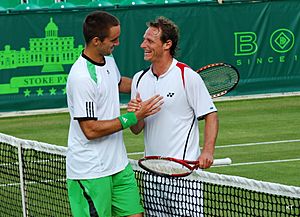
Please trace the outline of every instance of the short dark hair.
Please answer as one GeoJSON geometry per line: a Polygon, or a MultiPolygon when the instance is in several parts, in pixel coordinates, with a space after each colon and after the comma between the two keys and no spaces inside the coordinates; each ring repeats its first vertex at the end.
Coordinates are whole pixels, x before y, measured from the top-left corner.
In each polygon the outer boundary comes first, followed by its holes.
{"type": "Polygon", "coordinates": [[[179,36],[179,29],[175,23],[166,17],[161,16],[157,18],[155,19],[157,20],[151,21],[148,23],[147,24],[148,27],[153,27],[158,28],[162,30],[162,33],[160,38],[163,43],[167,42],[167,40],[171,40],[172,41],[172,45],[170,49],[170,54],[174,57],[178,49],[177,44],[178,46],[179,36]]]}
{"type": "Polygon", "coordinates": [[[116,26],[120,25],[120,22],[117,17],[114,16],[106,12],[102,11],[95,11],[86,16],[86,17],[83,24],[83,33],[85,40],[86,44],[87,44],[95,37],[97,37],[102,41],[108,36],[110,28],[114,26],[116,26]]]}

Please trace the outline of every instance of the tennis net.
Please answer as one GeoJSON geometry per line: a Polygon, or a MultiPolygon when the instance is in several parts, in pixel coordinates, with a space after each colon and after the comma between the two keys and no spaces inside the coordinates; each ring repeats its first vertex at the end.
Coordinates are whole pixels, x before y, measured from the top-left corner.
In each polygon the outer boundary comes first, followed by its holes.
{"type": "MultiPolygon", "coordinates": [[[[162,217],[190,216],[194,217],[201,216],[264,216],[300,216],[300,187],[290,186],[253,180],[240,177],[223,175],[199,171],[193,172],[190,176],[182,178],[170,178],[153,175],[142,170],[134,160],[129,160],[135,172],[145,210],[145,216],[162,217]]],[[[5,217],[18,216],[32,216],[36,217],[43,216],[71,216],[68,200],[65,176],[65,160],[66,148],[35,141],[20,139],[0,133],[0,195],[1,199],[0,215],[5,217]]]]}

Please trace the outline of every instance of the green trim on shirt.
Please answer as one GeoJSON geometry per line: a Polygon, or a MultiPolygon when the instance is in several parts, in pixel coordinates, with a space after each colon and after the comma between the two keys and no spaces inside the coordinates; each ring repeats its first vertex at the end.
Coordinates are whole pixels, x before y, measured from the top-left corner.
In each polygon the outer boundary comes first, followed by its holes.
{"type": "Polygon", "coordinates": [[[87,67],[90,75],[92,79],[93,80],[94,80],[97,85],[97,79],[96,70],[96,66],[90,62],[89,61],[85,61],[87,62],[87,67]]]}

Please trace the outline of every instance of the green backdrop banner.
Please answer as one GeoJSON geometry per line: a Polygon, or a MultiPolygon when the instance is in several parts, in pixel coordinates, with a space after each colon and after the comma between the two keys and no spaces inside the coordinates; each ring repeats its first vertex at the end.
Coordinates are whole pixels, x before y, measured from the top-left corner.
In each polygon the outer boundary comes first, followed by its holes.
{"type": "MultiPolygon", "coordinates": [[[[146,26],[146,22],[162,15],[172,19],[180,28],[180,49],[177,59],[186,63],[195,69],[210,63],[225,62],[235,65],[239,69],[241,76],[240,83],[231,95],[244,95],[300,91],[300,5],[298,0],[292,1],[278,1],[255,3],[225,4],[187,4],[160,6],[147,6],[109,9],[105,9],[120,18],[122,31],[120,41],[120,46],[116,48],[113,54],[123,75],[131,77],[138,71],[150,65],[143,60],[143,51],[140,47],[146,26]]],[[[84,47],[82,32],[82,23],[84,18],[92,9],[84,9],[73,11],[47,11],[4,14],[0,14],[0,29],[1,33],[0,48],[0,112],[50,108],[57,108],[66,107],[66,93],[65,84],[71,66],[81,52],[84,47]]],[[[121,103],[127,103],[129,99],[128,95],[121,95],[121,103]]]]}

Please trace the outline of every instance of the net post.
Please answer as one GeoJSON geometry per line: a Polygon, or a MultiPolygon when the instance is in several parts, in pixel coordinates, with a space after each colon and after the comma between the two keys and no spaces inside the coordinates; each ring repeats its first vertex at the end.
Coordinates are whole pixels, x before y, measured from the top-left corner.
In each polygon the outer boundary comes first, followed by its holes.
{"type": "Polygon", "coordinates": [[[24,178],[23,169],[22,152],[22,143],[19,143],[18,148],[18,152],[19,168],[20,184],[21,195],[22,201],[22,205],[23,217],[27,217],[26,200],[26,196],[24,178]]]}

